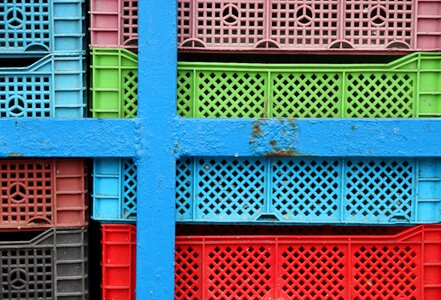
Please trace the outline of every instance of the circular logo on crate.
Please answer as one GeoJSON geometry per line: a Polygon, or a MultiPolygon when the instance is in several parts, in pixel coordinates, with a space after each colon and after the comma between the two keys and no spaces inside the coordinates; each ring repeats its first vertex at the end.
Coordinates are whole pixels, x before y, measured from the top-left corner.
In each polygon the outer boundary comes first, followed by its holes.
{"type": "Polygon", "coordinates": [[[222,11],[222,18],[223,22],[229,25],[233,25],[237,23],[239,19],[240,15],[239,13],[239,9],[236,5],[230,4],[229,4],[225,6],[222,11]]]}
{"type": "Polygon", "coordinates": [[[379,5],[375,6],[370,10],[369,15],[370,20],[373,25],[378,26],[384,25],[388,18],[387,13],[387,9],[382,6],[379,5]]]}
{"type": "Polygon", "coordinates": [[[25,116],[26,111],[27,107],[26,103],[22,97],[16,95],[11,97],[10,97],[7,102],[7,108],[10,116],[15,117],[21,117],[25,116]]]}
{"type": "Polygon", "coordinates": [[[13,7],[7,11],[5,15],[6,17],[6,23],[7,23],[9,27],[16,28],[22,26],[24,22],[24,16],[23,11],[16,7],[13,7]]]}
{"type": "Polygon", "coordinates": [[[305,5],[298,7],[296,14],[296,19],[298,23],[302,26],[304,26],[308,25],[313,21],[313,17],[314,15],[313,10],[310,6],[306,5],[305,5]]]}
{"type": "Polygon", "coordinates": [[[14,289],[18,290],[22,289],[26,287],[28,282],[28,276],[26,271],[22,269],[18,268],[11,270],[8,275],[8,281],[10,286],[14,289]]]}
{"type": "Polygon", "coordinates": [[[27,198],[27,194],[28,194],[27,188],[25,184],[20,182],[13,182],[9,187],[9,198],[10,198],[15,202],[20,202],[27,198]]]}

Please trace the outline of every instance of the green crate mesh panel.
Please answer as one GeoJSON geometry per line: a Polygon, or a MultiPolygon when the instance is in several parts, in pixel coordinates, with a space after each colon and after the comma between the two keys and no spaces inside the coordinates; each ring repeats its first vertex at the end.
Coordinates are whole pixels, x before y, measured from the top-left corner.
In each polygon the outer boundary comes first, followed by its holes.
{"type": "Polygon", "coordinates": [[[129,71],[125,71],[127,72],[123,72],[123,97],[124,101],[123,110],[123,118],[132,118],[136,117],[137,113],[138,101],[137,97],[138,91],[138,79],[137,72],[129,71]]]}
{"type": "Polygon", "coordinates": [[[390,118],[441,117],[441,56],[436,53],[414,53],[385,64],[261,64],[184,62],[178,65],[177,109],[180,116],[185,117],[220,118],[250,118],[273,117],[306,118],[390,118]]]}

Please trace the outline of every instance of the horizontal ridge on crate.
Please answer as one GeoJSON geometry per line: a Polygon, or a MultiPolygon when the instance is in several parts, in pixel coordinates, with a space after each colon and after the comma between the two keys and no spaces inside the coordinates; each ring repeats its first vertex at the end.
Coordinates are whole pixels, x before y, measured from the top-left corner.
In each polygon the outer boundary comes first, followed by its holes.
{"type": "MultiPolygon", "coordinates": [[[[179,159],[176,168],[176,221],[181,222],[249,223],[334,224],[413,224],[436,223],[441,222],[441,213],[439,207],[441,203],[441,160],[437,158],[322,158],[296,157],[288,158],[212,157],[200,157],[179,159]]],[[[103,221],[135,221],[137,212],[136,191],[137,182],[136,167],[132,160],[106,159],[95,159],[94,172],[93,219],[103,221]]]]}
{"type": "Polygon", "coordinates": [[[85,29],[84,0],[15,0],[13,1],[4,1],[0,7],[0,13],[3,17],[0,21],[0,53],[5,54],[22,54],[33,55],[50,53],[77,54],[85,53],[85,29]]]}
{"type": "Polygon", "coordinates": [[[178,76],[177,107],[179,115],[183,117],[212,118],[253,118],[276,117],[301,118],[392,118],[441,117],[441,53],[414,53],[385,64],[259,64],[182,62],[178,64],[178,76]]]}
{"type": "MultiPolygon", "coordinates": [[[[350,234],[335,235],[331,232],[318,235],[297,234],[293,235],[250,235],[180,236],[176,236],[175,269],[175,299],[221,299],[226,298],[266,299],[268,298],[301,299],[334,297],[340,299],[373,298],[438,299],[441,292],[441,280],[439,276],[441,269],[441,225],[420,225],[412,228],[401,228],[387,227],[385,232],[367,232],[362,226],[359,235],[355,226],[350,234]]],[[[132,246],[135,238],[135,225],[102,225],[103,239],[103,273],[107,281],[102,292],[108,296],[114,294],[125,299],[133,299],[135,287],[129,275],[124,276],[124,282],[117,276],[107,276],[110,274],[135,274],[135,265],[131,260],[136,254],[136,248],[132,246]],[[113,234],[107,234],[111,229],[113,234]]]]}
{"type": "Polygon", "coordinates": [[[334,52],[338,51],[349,54],[368,52],[387,54],[394,50],[403,51],[441,50],[441,2],[430,0],[375,0],[362,2],[354,0],[309,1],[299,0],[288,1],[284,0],[264,0],[260,1],[248,0],[178,0],[178,40],[180,50],[223,51],[273,52],[290,51],[323,51],[334,52]]]}
{"type": "Polygon", "coordinates": [[[91,110],[93,118],[132,118],[136,116],[138,104],[137,103],[138,67],[138,58],[136,54],[124,49],[115,49],[95,48],[91,50],[92,59],[91,72],[91,88],[90,86],[92,101],[91,110]]]}
{"type": "Polygon", "coordinates": [[[132,226],[111,224],[103,224],[101,227],[102,263],[101,261],[102,273],[102,280],[101,285],[102,299],[113,299],[136,300],[135,294],[136,276],[135,270],[136,264],[136,227],[132,226]]]}
{"type": "Polygon", "coordinates": [[[76,229],[49,229],[43,232],[0,233],[0,258],[1,262],[0,271],[1,285],[0,298],[13,300],[26,299],[61,299],[84,300],[89,299],[88,290],[88,255],[87,230],[83,228],[76,229]]]}
{"type": "Polygon", "coordinates": [[[93,206],[91,218],[95,220],[102,221],[113,222],[117,221],[134,222],[136,219],[137,205],[136,201],[137,173],[136,165],[132,159],[99,158],[95,158],[93,168],[93,206]]]}
{"type": "Polygon", "coordinates": [[[14,67],[0,68],[0,117],[49,117],[72,118],[83,118],[87,99],[85,60],[83,55],[62,56],[60,55],[47,55],[30,65],[25,67],[14,67]]]}
{"type": "Polygon", "coordinates": [[[109,47],[118,48],[125,48],[136,51],[138,47],[138,0],[91,0],[90,14],[91,22],[90,28],[91,40],[91,48],[109,47]]]}
{"type": "Polygon", "coordinates": [[[69,227],[86,226],[88,222],[86,215],[88,202],[86,198],[87,188],[86,172],[84,160],[76,159],[5,159],[0,161],[0,187],[2,200],[0,206],[0,230],[32,230],[53,227],[69,227]]]}

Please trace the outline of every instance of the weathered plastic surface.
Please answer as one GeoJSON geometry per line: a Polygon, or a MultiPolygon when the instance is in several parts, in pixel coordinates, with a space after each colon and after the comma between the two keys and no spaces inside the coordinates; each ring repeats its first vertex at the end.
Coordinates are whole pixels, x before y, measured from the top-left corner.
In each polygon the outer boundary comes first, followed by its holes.
{"type": "Polygon", "coordinates": [[[2,0],[0,6],[0,15],[3,16],[0,21],[0,54],[15,54],[38,55],[50,53],[77,54],[83,53],[85,49],[85,31],[84,0],[16,0],[12,1],[8,0],[2,0]]]}
{"type": "Polygon", "coordinates": [[[441,225],[421,225],[403,230],[396,234],[388,235],[317,235],[258,236],[243,236],[235,234],[228,236],[176,236],[175,292],[175,299],[216,299],[235,298],[258,299],[322,299],[326,298],[345,299],[438,299],[441,294],[441,225]]]}
{"type": "Polygon", "coordinates": [[[273,52],[290,51],[320,51],[341,52],[353,54],[364,52],[388,53],[394,50],[421,51],[441,50],[441,0],[376,0],[368,1],[346,0],[320,0],[316,1],[298,0],[178,0],[178,37],[180,50],[221,51],[273,52]]]}
{"type": "Polygon", "coordinates": [[[212,118],[258,118],[271,117],[294,118],[392,118],[441,117],[441,55],[437,53],[414,53],[385,64],[257,64],[181,62],[178,67],[178,80],[177,105],[178,113],[183,117],[212,118]]]}
{"type": "Polygon", "coordinates": [[[48,117],[71,118],[83,118],[87,101],[86,92],[86,69],[84,55],[67,56],[51,55],[47,55],[31,65],[26,67],[6,67],[0,68],[0,117],[48,117]]]}
{"type": "Polygon", "coordinates": [[[136,272],[136,227],[131,225],[102,224],[101,229],[102,237],[101,241],[102,249],[102,281],[101,285],[102,299],[115,300],[135,300],[136,272]]]}
{"type": "Polygon", "coordinates": [[[87,230],[83,228],[76,229],[49,229],[41,233],[34,232],[31,238],[28,232],[12,233],[0,233],[0,264],[0,298],[9,300],[32,299],[55,299],[88,300],[88,242],[87,230]]]}
{"type": "Polygon", "coordinates": [[[113,222],[118,221],[127,222],[136,220],[137,202],[137,195],[136,191],[137,187],[137,171],[135,163],[132,159],[102,158],[94,158],[93,181],[93,202],[92,219],[105,222],[113,222]]]}
{"type": "Polygon", "coordinates": [[[5,159],[0,161],[0,188],[2,201],[0,205],[0,230],[32,230],[56,227],[79,227],[87,225],[88,217],[86,213],[88,208],[86,195],[87,191],[86,174],[84,160],[76,159],[5,159]]]}
{"type": "Polygon", "coordinates": [[[441,160],[437,158],[414,159],[410,158],[311,158],[304,157],[276,158],[259,158],[204,157],[200,158],[183,158],[177,162],[176,181],[176,220],[183,222],[249,223],[254,222],[343,224],[424,224],[441,222],[441,212],[439,208],[441,203],[441,160]]]}
{"type": "Polygon", "coordinates": [[[137,101],[138,77],[138,64],[137,55],[125,49],[114,49],[96,48],[91,50],[92,59],[91,72],[91,90],[92,104],[91,108],[92,116],[96,118],[132,118],[136,116],[138,105],[137,101]]]}
{"type": "Polygon", "coordinates": [[[104,48],[108,47],[113,48],[124,48],[137,51],[138,47],[138,0],[90,0],[90,11],[91,25],[90,29],[91,39],[91,48],[104,48]]]}

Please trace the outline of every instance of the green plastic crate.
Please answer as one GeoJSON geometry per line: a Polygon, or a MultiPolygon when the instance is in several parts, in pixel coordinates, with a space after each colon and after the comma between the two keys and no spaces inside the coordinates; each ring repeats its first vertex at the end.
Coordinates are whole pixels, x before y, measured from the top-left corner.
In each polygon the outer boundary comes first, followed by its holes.
{"type": "Polygon", "coordinates": [[[138,61],[137,55],[124,49],[96,48],[91,50],[92,61],[91,70],[92,74],[91,89],[91,110],[93,118],[132,118],[136,116],[137,112],[138,61]]]}
{"type": "Polygon", "coordinates": [[[441,117],[441,53],[413,53],[387,64],[261,64],[183,62],[179,64],[178,75],[177,109],[180,116],[185,117],[212,118],[254,118],[277,117],[302,118],[394,118],[441,117]]]}

